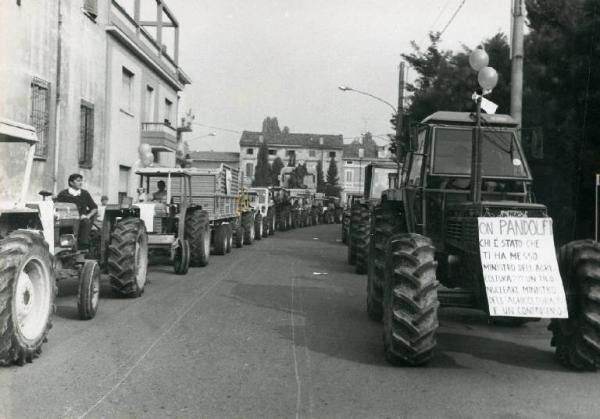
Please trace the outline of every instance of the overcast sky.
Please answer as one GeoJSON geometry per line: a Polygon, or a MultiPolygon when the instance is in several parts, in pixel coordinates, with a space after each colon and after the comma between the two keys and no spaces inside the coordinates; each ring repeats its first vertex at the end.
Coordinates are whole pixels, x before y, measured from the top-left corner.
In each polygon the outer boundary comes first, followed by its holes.
{"type": "MultiPolygon", "coordinates": [[[[187,138],[199,137],[214,131],[217,135],[189,141],[191,150],[238,151],[240,134],[230,131],[259,130],[265,116],[277,116],[281,127],[288,126],[292,132],[328,134],[341,134],[345,137],[355,137],[368,130],[377,135],[392,132],[389,122],[392,110],[384,104],[365,96],[338,90],[340,84],[371,93],[393,104],[397,104],[398,68],[402,53],[411,52],[410,41],[414,40],[424,48],[428,45],[428,30],[442,31],[464,0],[217,0],[167,0],[168,5],[180,22],[180,65],[193,81],[183,92],[180,113],[191,108],[196,117],[195,122],[221,128],[216,129],[195,125],[194,130],[187,138]]],[[[458,50],[464,44],[472,47],[500,31],[509,34],[511,0],[467,0],[443,35],[443,47],[458,50]]]]}

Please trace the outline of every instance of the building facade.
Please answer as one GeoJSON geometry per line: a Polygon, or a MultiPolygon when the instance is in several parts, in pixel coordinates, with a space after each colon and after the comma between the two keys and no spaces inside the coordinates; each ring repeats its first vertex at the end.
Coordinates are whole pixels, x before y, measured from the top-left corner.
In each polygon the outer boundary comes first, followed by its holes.
{"type": "Polygon", "coordinates": [[[316,171],[317,162],[321,161],[325,175],[331,159],[335,160],[339,173],[341,173],[343,154],[343,140],[342,135],[333,135],[290,133],[267,133],[243,131],[240,141],[240,169],[244,176],[246,183],[250,183],[253,179],[257,161],[258,151],[262,144],[266,143],[268,147],[269,159],[270,164],[278,157],[282,160],[285,166],[291,165],[295,166],[300,163],[306,164],[308,171],[316,171]]]}
{"type": "MultiPolygon", "coordinates": [[[[143,142],[150,143],[158,161],[167,164],[175,160],[176,121],[178,94],[190,80],[177,65],[177,54],[170,56],[159,38],[164,27],[179,33],[177,22],[162,0],[154,2],[156,22],[142,22],[139,17],[142,6],[139,0],[123,2],[131,6],[129,11],[118,0],[49,0],[42,2],[12,1],[3,6],[0,15],[0,81],[0,117],[35,126],[40,142],[37,146],[28,199],[38,199],[37,192],[43,189],[57,192],[65,187],[68,174],[78,172],[84,176],[84,186],[97,201],[102,194],[108,195],[111,202],[117,202],[120,196],[134,193],[133,169],[138,159],[138,147],[143,142]],[[144,95],[149,86],[154,91],[153,95],[144,95]],[[156,29],[151,37],[148,24],[156,29]]],[[[171,50],[177,53],[178,35],[171,50]]]]}
{"type": "Polygon", "coordinates": [[[225,152],[203,151],[190,152],[188,160],[191,167],[212,169],[213,168],[219,168],[223,163],[229,167],[239,170],[240,158],[240,153],[234,152],[225,152]]]}

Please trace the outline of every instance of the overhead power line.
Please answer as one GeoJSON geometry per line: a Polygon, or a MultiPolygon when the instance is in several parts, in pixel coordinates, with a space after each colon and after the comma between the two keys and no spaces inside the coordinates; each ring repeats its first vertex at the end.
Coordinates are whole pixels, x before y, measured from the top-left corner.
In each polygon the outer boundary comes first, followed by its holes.
{"type": "Polygon", "coordinates": [[[443,6],[440,10],[437,16],[430,26],[427,32],[421,40],[418,45],[421,46],[425,40],[429,35],[433,29],[434,26],[436,25],[440,18],[447,8],[450,2],[450,0],[446,0],[445,4],[443,6]]]}
{"type": "Polygon", "coordinates": [[[195,122],[192,122],[193,125],[196,125],[204,127],[222,131],[230,132],[240,134],[243,132],[236,130],[208,125],[195,122]]]}
{"type": "Polygon", "coordinates": [[[467,0],[462,0],[462,1],[450,19],[444,27],[440,33],[440,37],[443,34],[453,21],[462,8],[466,1],[467,0]]]}

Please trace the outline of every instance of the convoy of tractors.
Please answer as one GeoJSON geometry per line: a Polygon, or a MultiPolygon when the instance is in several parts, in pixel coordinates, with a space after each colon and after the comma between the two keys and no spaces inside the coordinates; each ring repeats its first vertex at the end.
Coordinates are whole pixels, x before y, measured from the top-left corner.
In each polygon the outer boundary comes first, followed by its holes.
{"type": "Polygon", "coordinates": [[[37,202],[25,202],[37,137],[33,127],[0,120],[0,170],[10,162],[11,172],[0,172],[3,187],[0,191],[0,325],[0,364],[23,364],[38,356],[50,330],[58,281],[69,278],[78,279],[78,313],[82,320],[92,319],[98,310],[101,274],[107,274],[114,295],[131,298],[140,297],[144,290],[149,257],[168,257],[176,274],[186,275],[190,266],[207,266],[211,255],[223,255],[281,231],[324,223],[340,223],[342,241],[347,244],[348,263],[360,274],[366,274],[366,315],[382,325],[384,355],[391,365],[424,366],[434,355],[440,307],[475,308],[487,313],[491,322],[514,326],[548,317],[557,359],[567,367],[578,370],[596,370],[600,365],[600,245],[588,239],[568,243],[555,252],[550,219],[546,207],[534,201],[531,173],[520,143],[517,123],[508,115],[482,115],[476,120],[471,113],[436,112],[419,124],[402,163],[380,162],[367,165],[363,193],[347,195],[344,207],[339,200],[316,192],[314,172],[290,185],[291,170],[282,170],[279,187],[242,187],[237,170],[222,164],[218,169],[146,167],[136,170],[139,180],[138,197],[124,199],[117,205],[108,205],[101,224],[94,229],[90,248],[78,248],[80,218],[76,205],[52,201],[50,192],[41,191],[37,202]],[[165,192],[157,199],[148,192],[161,180],[165,192]],[[534,285],[519,288],[521,279],[534,285]],[[533,250],[524,252],[524,243],[533,250]]]}
{"type": "Polygon", "coordinates": [[[124,197],[119,204],[106,206],[102,221],[94,224],[89,247],[84,248],[79,245],[81,222],[77,206],[73,203],[55,202],[50,192],[39,191],[40,198],[34,202],[26,202],[37,138],[35,128],[6,120],[0,120],[0,233],[0,322],[3,326],[0,332],[0,365],[23,364],[30,362],[40,354],[51,328],[57,292],[57,280],[72,279],[78,280],[77,306],[80,319],[89,320],[95,317],[99,304],[101,274],[108,275],[113,295],[125,298],[139,298],[144,292],[149,258],[168,258],[176,274],[185,275],[190,267],[207,266],[211,255],[223,255],[280,231],[316,224],[323,221],[322,197],[314,190],[314,174],[311,182],[295,189],[287,189],[285,174],[280,175],[281,187],[241,187],[238,170],[223,164],[218,169],[148,167],[138,168],[139,185],[136,198],[124,197]],[[164,186],[159,195],[150,193],[160,181],[164,186]]]}

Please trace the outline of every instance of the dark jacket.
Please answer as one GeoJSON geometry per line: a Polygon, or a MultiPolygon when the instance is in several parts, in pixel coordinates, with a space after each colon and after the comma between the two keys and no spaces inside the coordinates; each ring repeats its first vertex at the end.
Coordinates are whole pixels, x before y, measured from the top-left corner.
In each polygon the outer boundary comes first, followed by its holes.
{"type": "Polygon", "coordinates": [[[80,215],[87,215],[91,211],[97,207],[90,194],[86,190],[82,189],[79,196],[74,196],[69,193],[68,188],[59,193],[56,199],[57,202],[61,202],[74,203],[78,208],[80,215]]]}

